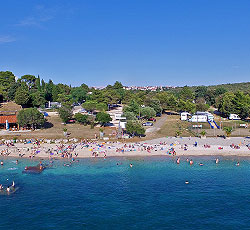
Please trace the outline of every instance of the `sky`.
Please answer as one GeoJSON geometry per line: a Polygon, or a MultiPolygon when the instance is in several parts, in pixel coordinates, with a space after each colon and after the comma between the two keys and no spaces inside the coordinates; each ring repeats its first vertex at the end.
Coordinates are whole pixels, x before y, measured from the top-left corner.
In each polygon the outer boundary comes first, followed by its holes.
{"type": "Polygon", "coordinates": [[[250,81],[250,0],[70,0],[0,0],[0,71],[12,71],[16,76],[20,77],[25,74],[38,75],[46,81],[52,79],[54,83],[63,83],[77,86],[84,83],[90,86],[103,86],[119,81],[128,86],[133,85],[141,86],[152,85],[174,86],[193,85],[211,85],[224,83],[245,82],[250,81]]]}

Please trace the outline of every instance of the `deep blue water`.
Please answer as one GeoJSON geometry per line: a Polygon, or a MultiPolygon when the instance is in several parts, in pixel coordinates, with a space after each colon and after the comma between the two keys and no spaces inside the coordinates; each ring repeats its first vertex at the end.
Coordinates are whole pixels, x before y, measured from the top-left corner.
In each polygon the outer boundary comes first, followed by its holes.
{"type": "Polygon", "coordinates": [[[22,171],[26,165],[35,165],[39,162],[26,159],[19,159],[19,164],[15,165],[15,159],[4,159],[4,166],[0,167],[0,183],[6,186],[14,180],[20,188],[17,192],[8,196],[0,195],[0,229],[110,229],[238,229],[250,229],[250,158],[240,159],[240,167],[235,166],[238,158],[221,158],[220,164],[216,165],[213,158],[207,157],[193,158],[195,163],[192,167],[183,160],[180,165],[175,164],[173,159],[168,157],[149,157],[145,158],[121,158],[95,159],[83,159],[69,167],[63,167],[63,160],[56,160],[53,167],[38,175],[22,174],[22,171]],[[203,162],[205,166],[199,166],[198,162],[203,162]],[[128,167],[131,162],[135,166],[132,168],[128,167]],[[184,183],[189,180],[189,184],[184,183]]]}

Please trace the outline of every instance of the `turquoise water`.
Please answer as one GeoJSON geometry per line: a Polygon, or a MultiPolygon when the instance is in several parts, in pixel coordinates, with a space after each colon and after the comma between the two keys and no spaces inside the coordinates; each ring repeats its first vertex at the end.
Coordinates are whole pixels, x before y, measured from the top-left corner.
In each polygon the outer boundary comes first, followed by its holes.
{"type": "Polygon", "coordinates": [[[192,167],[183,160],[180,165],[175,164],[173,159],[168,157],[150,157],[145,158],[121,158],[95,159],[83,159],[72,164],[72,167],[63,167],[64,161],[58,160],[54,161],[53,167],[38,175],[21,173],[26,165],[35,165],[39,162],[26,159],[19,159],[19,164],[15,165],[15,159],[4,159],[4,166],[0,167],[0,184],[9,185],[13,179],[20,188],[17,192],[9,196],[0,195],[0,229],[142,229],[250,229],[250,158],[240,159],[240,167],[234,166],[239,158],[222,158],[218,166],[214,162],[214,158],[209,157],[193,158],[195,163],[192,167]],[[204,166],[199,166],[198,162],[203,162],[204,166]],[[133,167],[128,167],[131,162],[133,167]],[[184,183],[188,180],[189,184],[184,183]]]}

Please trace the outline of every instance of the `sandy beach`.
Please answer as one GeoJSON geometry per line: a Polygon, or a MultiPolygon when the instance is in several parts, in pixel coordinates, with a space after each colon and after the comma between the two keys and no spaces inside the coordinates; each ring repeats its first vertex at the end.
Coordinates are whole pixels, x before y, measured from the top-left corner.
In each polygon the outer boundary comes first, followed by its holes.
{"type": "Polygon", "coordinates": [[[169,137],[134,143],[111,142],[91,141],[82,141],[77,143],[67,144],[63,144],[59,143],[55,144],[49,144],[42,141],[29,140],[24,143],[19,142],[15,143],[8,141],[1,144],[0,149],[1,156],[13,157],[36,158],[82,158],[91,157],[138,156],[160,156],[164,155],[169,156],[200,156],[204,155],[225,156],[250,156],[250,138],[231,138],[227,139],[219,138],[208,138],[204,139],[189,137],[191,138],[181,138],[169,137]]]}

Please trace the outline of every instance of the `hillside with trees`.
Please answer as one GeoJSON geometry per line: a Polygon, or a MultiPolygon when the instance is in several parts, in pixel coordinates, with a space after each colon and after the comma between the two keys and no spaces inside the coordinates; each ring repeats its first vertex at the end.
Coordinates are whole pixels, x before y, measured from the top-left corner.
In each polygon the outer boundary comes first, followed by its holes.
{"type": "MultiPolygon", "coordinates": [[[[45,104],[49,102],[59,102],[62,106],[59,111],[62,121],[66,122],[73,117],[71,110],[72,104],[82,105],[83,108],[91,113],[95,111],[99,113],[97,121],[102,125],[110,121],[110,117],[106,115],[105,111],[109,110],[111,104],[124,104],[124,115],[129,121],[138,120],[138,117],[147,119],[154,116],[159,115],[166,110],[178,112],[185,111],[192,113],[199,111],[207,111],[212,107],[218,109],[222,116],[226,117],[231,113],[235,113],[244,119],[250,116],[250,82],[208,86],[186,86],[169,89],[152,91],[132,90],[125,90],[121,82],[116,82],[112,85],[108,85],[102,89],[97,89],[90,87],[83,83],[76,87],[60,83],[56,84],[51,80],[46,82],[38,76],[27,74],[17,78],[11,71],[0,71],[0,100],[5,101],[13,101],[25,108],[44,108],[45,104]]],[[[80,117],[77,114],[77,122],[84,124],[91,123],[87,117],[80,117]]]]}

